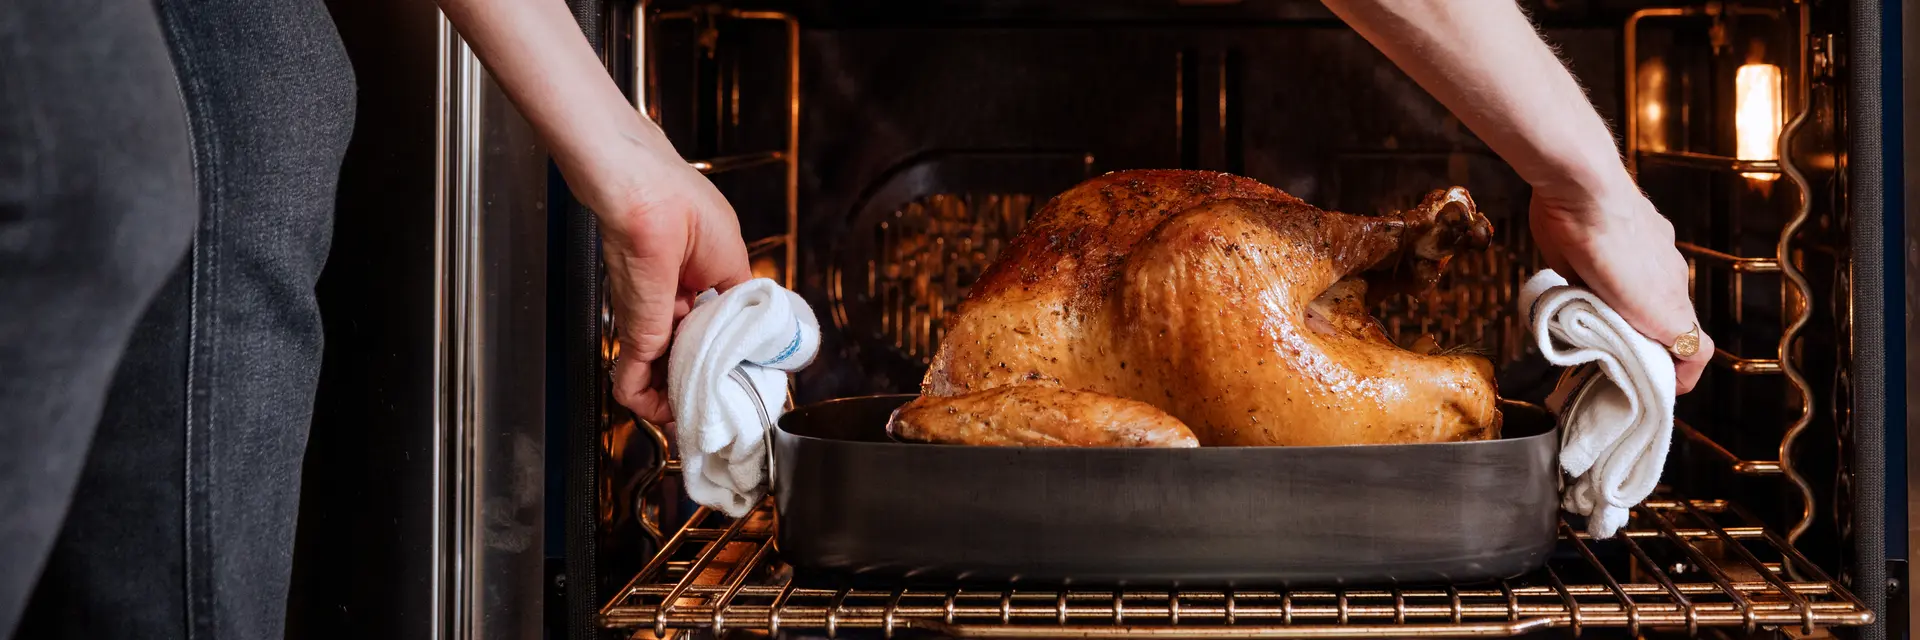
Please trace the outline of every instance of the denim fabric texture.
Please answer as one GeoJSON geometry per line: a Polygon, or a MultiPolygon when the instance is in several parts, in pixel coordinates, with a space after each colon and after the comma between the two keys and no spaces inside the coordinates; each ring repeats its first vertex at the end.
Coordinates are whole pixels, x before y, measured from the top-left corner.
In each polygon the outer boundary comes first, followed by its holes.
{"type": "Polygon", "coordinates": [[[279,638],[284,629],[301,466],[321,359],[322,331],[313,290],[328,252],[339,166],[352,130],[355,86],[344,50],[321,0],[10,0],[0,3],[0,515],[0,638],[279,638]]]}

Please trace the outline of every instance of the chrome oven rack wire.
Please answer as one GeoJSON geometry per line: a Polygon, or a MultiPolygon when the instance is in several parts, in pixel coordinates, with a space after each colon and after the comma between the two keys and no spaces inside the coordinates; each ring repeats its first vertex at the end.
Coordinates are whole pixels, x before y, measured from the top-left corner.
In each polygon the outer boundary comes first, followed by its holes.
{"type": "Polygon", "coordinates": [[[1277,638],[1504,637],[1548,629],[1669,629],[1697,633],[1709,627],[1754,631],[1768,627],[1813,635],[1818,629],[1871,623],[1873,612],[1781,538],[1735,505],[1722,501],[1688,500],[1665,494],[1636,508],[1629,526],[1613,539],[1596,540],[1563,523],[1559,548],[1543,569],[1519,578],[1490,584],[1283,590],[1266,588],[1114,589],[944,583],[850,586],[830,577],[798,577],[780,559],[774,543],[777,520],[769,502],[737,521],[703,509],[669,539],[662,551],[599,612],[601,625],[640,638],[666,638],[687,633],[787,632],[833,636],[853,630],[879,631],[885,638],[907,629],[960,638],[1277,638]]]}

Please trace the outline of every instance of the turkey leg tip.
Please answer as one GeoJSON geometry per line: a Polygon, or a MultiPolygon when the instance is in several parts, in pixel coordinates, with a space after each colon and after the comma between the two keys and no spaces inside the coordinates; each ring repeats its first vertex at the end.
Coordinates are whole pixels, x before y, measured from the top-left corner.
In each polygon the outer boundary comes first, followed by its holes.
{"type": "Polygon", "coordinates": [[[1433,243],[1420,242],[1416,245],[1422,258],[1442,260],[1460,251],[1475,251],[1487,248],[1491,243],[1492,225],[1485,215],[1479,210],[1465,187],[1454,186],[1450,188],[1431,192],[1414,212],[1413,221],[1431,221],[1430,231],[1426,235],[1433,243]]]}

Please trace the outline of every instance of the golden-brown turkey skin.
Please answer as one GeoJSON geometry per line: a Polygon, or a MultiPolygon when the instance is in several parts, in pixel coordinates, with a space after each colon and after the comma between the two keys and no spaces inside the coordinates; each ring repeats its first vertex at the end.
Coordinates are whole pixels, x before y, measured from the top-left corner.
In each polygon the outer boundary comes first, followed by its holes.
{"type": "Polygon", "coordinates": [[[1413,210],[1375,217],[1326,212],[1256,181],[1223,174],[1186,171],[1132,171],[1109,174],[1077,186],[1046,205],[977,282],[953,319],[922,387],[926,403],[1030,380],[1149,403],[1185,423],[1203,445],[1321,445],[1437,442],[1493,438],[1499,423],[1490,362],[1473,356],[1417,354],[1392,345],[1367,315],[1359,296],[1394,291],[1417,292],[1431,286],[1455,250],[1486,246],[1491,229],[1462,190],[1438,191],[1413,210]]]}
{"type": "Polygon", "coordinates": [[[898,409],[887,427],[896,439],[933,443],[990,446],[1115,447],[1192,448],[1200,445],[1186,425],[1151,404],[1087,391],[1071,390],[1037,382],[1003,386],[950,398],[922,396],[898,409]]]}

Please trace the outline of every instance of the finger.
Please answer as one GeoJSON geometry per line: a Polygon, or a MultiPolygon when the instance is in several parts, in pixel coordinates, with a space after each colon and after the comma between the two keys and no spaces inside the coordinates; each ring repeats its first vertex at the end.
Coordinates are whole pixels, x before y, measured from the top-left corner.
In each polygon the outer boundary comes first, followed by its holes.
{"type": "Polygon", "coordinates": [[[724,292],[753,278],[749,258],[734,211],[718,193],[714,192],[714,203],[695,219],[697,241],[690,246],[682,282],[685,288],[696,292],[711,288],[724,292]]]}
{"type": "MultiPolygon", "coordinates": [[[[1670,294],[1656,298],[1651,308],[1632,308],[1631,312],[1616,307],[1623,317],[1638,331],[1658,344],[1670,354],[1679,337],[1697,328],[1697,317],[1690,305],[1682,306],[1657,301],[1676,298],[1685,302],[1685,294],[1670,294]]],[[[1698,333],[1699,346],[1693,355],[1683,358],[1674,355],[1676,394],[1684,394],[1693,388],[1713,355],[1711,339],[1702,328],[1698,333]]]]}
{"type": "Polygon", "coordinates": [[[1601,244],[1571,258],[1568,262],[1590,266],[1599,277],[1587,277],[1587,285],[1635,329],[1669,351],[1681,336],[1700,330],[1701,346],[1683,362],[1676,361],[1676,391],[1693,388],[1711,355],[1710,341],[1698,325],[1698,317],[1691,300],[1688,263],[1671,244],[1671,227],[1662,219],[1655,218],[1614,237],[1615,244],[1601,244]]]}
{"type": "Polygon", "coordinates": [[[667,424],[674,420],[665,385],[656,381],[658,372],[664,371],[665,367],[657,366],[660,362],[636,362],[629,368],[628,363],[622,362],[620,366],[627,369],[624,378],[616,377],[628,386],[623,394],[617,395],[623,405],[633,412],[635,416],[656,424],[667,424]]]}
{"type": "MultiPolygon", "coordinates": [[[[663,357],[650,361],[635,361],[630,368],[626,362],[620,364],[625,377],[617,373],[616,379],[626,384],[622,405],[627,407],[638,417],[660,425],[670,424],[674,419],[667,384],[667,367],[658,365],[663,361],[670,362],[671,358],[671,344],[663,357]]],[[[670,334],[676,331],[681,320],[690,313],[695,297],[692,293],[678,292],[674,298],[670,334]]]]}
{"type": "MultiPolygon", "coordinates": [[[[617,317],[621,359],[615,373],[614,389],[616,401],[636,412],[658,416],[668,415],[660,387],[655,382],[670,344],[677,303],[679,272],[684,246],[676,243],[654,243],[668,246],[636,247],[628,240],[634,235],[645,237],[674,237],[671,233],[623,230],[605,234],[605,241],[613,308],[617,317]]],[[[641,220],[635,224],[670,224],[674,222],[641,220]]]]}
{"type": "Polygon", "coordinates": [[[1699,337],[1700,343],[1699,349],[1693,356],[1676,361],[1676,388],[1677,394],[1685,394],[1696,388],[1698,382],[1714,355],[1715,346],[1711,337],[1702,331],[1699,337]]]}

